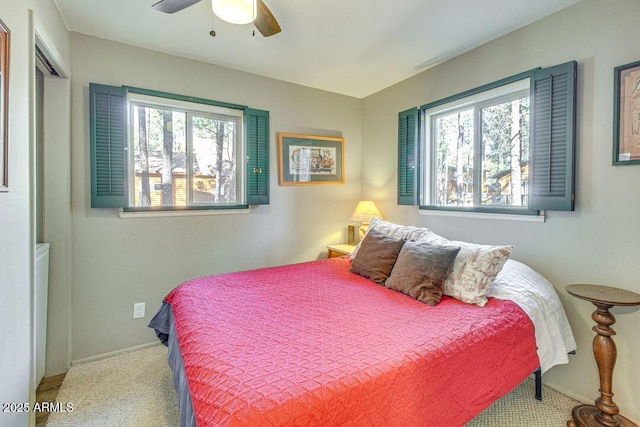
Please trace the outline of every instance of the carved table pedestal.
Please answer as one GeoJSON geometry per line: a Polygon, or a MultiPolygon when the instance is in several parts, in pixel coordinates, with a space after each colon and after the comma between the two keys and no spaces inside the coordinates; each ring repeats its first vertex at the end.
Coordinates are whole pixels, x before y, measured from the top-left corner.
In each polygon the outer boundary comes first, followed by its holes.
{"type": "Polygon", "coordinates": [[[572,419],[566,422],[568,427],[638,427],[636,424],[619,414],[619,407],[613,402],[612,377],[617,355],[616,345],[611,337],[617,333],[610,327],[616,322],[614,317],[608,309],[615,306],[631,306],[640,305],[640,295],[630,291],[606,286],[574,284],[566,287],[567,292],[573,296],[590,302],[596,306],[596,310],[592,313],[592,318],[597,324],[592,328],[596,333],[593,343],[593,350],[599,372],[600,382],[600,397],[595,401],[595,405],[578,405],[572,409],[572,419]]]}

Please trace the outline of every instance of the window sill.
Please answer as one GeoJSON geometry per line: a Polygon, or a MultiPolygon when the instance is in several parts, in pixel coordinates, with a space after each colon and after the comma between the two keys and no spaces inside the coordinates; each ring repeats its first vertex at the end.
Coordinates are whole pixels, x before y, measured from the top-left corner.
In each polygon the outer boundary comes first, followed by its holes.
{"type": "Polygon", "coordinates": [[[119,210],[119,217],[123,219],[150,218],[175,217],[204,216],[247,214],[251,213],[251,208],[235,209],[198,209],[192,210],[188,209],[172,210],[157,210],[135,211],[125,211],[122,209],[119,210]]]}
{"type": "Polygon", "coordinates": [[[543,210],[539,215],[527,215],[517,214],[497,213],[475,212],[471,212],[448,210],[426,209],[419,209],[419,214],[426,216],[435,216],[454,217],[480,219],[487,219],[507,221],[541,223],[545,223],[545,214],[543,210]]]}

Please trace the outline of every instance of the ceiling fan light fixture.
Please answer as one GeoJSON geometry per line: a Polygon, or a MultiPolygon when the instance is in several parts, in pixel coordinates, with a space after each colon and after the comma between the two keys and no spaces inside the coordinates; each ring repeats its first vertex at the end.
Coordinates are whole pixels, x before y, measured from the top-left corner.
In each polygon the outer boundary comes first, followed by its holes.
{"type": "Polygon", "coordinates": [[[216,16],[225,21],[234,24],[248,24],[254,21],[257,16],[257,0],[212,0],[212,9],[216,16]]]}

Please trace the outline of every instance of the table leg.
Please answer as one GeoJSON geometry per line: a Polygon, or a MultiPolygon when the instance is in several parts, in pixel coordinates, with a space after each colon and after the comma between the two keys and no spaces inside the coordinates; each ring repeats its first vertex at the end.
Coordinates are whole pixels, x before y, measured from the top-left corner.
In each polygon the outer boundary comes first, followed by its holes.
{"type": "Polygon", "coordinates": [[[611,336],[617,334],[610,326],[615,323],[615,318],[610,312],[611,305],[596,303],[597,308],[592,315],[593,320],[598,324],[592,328],[597,335],[594,338],[593,345],[593,349],[599,373],[600,381],[600,396],[595,403],[601,414],[595,414],[596,419],[606,426],[618,426],[619,424],[614,417],[619,413],[619,407],[613,402],[612,381],[612,376],[617,356],[617,351],[616,346],[611,336]]]}
{"type": "Polygon", "coordinates": [[[637,426],[629,420],[619,415],[619,409],[612,399],[614,395],[612,391],[612,377],[617,355],[616,346],[611,336],[617,334],[611,327],[615,322],[615,317],[608,311],[613,305],[597,302],[592,302],[597,308],[592,315],[592,319],[598,324],[592,328],[596,335],[593,341],[593,350],[599,372],[600,384],[600,397],[595,401],[595,405],[577,405],[572,412],[572,420],[567,421],[567,427],[616,427],[637,426]]]}

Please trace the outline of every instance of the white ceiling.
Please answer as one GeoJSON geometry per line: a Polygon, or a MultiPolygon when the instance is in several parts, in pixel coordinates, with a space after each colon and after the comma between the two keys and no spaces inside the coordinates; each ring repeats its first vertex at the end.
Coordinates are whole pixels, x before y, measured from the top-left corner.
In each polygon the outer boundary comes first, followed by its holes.
{"type": "Polygon", "coordinates": [[[161,13],[150,8],[157,0],[55,0],[69,30],[198,60],[277,79],[360,98],[367,96],[416,74],[428,67],[460,54],[580,1],[576,0],[397,0],[393,1],[371,0],[264,0],[282,27],[282,32],[269,38],[262,37],[258,31],[253,38],[251,25],[234,25],[226,23],[213,16],[209,0],[205,0],[174,14],[161,13]],[[212,26],[218,34],[214,39],[209,35],[212,26]]]}

